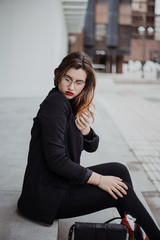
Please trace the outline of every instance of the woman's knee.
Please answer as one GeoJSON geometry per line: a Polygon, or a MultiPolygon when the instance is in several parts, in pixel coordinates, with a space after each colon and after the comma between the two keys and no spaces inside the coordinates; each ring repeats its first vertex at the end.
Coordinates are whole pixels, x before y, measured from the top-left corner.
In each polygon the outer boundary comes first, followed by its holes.
{"type": "Polygon", "coordinates": [[[122,172],[124,172],[124,174],[129,174],[129,171],[127,167],[126,166],[126,165],[120,163],[120,167],[122,172]]]}
{"type": "Polygon", "coordinates": [[[115,164],[114,168],[116,168],[114,169],[122,175],[124,175],[124,176],[129,174],[128,168],[123,164],[118,162],[116,162],[112,164],[115,164]]]}
{"type": "Polygon", "coordinates": [[[130,184],[131,188],[132,186],[132,182],[128,168],[123,164],[121,163],[116,163],[115,167],[117,168],[117,171],[120,178],[122,178],[122,180],[130,184]]]}

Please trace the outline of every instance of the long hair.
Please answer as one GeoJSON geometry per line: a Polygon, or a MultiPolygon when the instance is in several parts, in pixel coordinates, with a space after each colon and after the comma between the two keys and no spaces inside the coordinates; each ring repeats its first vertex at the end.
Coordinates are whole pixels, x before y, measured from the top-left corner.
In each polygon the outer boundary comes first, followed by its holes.
{"type": "Polygon", "coordinates": [[[94,69],[93,69],[91,61],[87,54],[83,52],[73,52],[66,56],[55,70],[54,72],[55,76],[54,81],[55,86],[58,86],[59,82],[63,79],[62,78],[70,68],[81,69],[83,69],[87,74],[86,82],[85,86],[78,96],[74,97],[72,101],[73,105],[73,109],[76,116],[77,118],[83,112],[87,111],[94,121],[94,114],[91,110],[90,108],[95,106],[92,102],[96,85],[96,79],[94,69]]]}

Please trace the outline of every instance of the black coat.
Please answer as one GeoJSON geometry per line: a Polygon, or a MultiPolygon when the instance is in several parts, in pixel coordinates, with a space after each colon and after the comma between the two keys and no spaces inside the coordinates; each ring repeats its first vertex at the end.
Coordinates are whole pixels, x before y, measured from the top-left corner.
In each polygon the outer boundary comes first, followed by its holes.
{"type": "Polygon", "coordinates": [[[88,170],[80,165],[80,156],[83,149],[89,152],[92,152],[96,150],[98,146],[99,138],[91,128],[91,139],[83,137],[75,125],[75,118],[70,101],[66,99],[62,93],[57,88],[53,88],[42,103],[36,117],[33,119],[34,121],[31,133],[31,139],[28,157],[28,161],[24,178],[23,186],[21,195],[18,201],[18,209],[26,216],[32,219],[48,224],[52,224],[65,192],[69,185],[75,182],[76,183],[85,184],[84,180],[87,176],[88,170]]]}

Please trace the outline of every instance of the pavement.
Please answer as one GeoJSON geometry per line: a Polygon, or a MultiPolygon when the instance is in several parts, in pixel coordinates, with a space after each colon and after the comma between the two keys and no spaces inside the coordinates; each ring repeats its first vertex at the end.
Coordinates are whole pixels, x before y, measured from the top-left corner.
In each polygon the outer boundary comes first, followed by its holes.
{"type": "MultiPolygon", "coordinates": [[[[97,73],[97,87],[95,95],[95,103],[96,107],[95,114],[95,121],[92,125],[95,130],[100,137],[100,145],[96,153],[82,153],[82,165],[87,166],[94,165],[100,163],[117,161],[126,164],[130,171],[134,185],[142,201],[149,210],[160,227],[160,110],[160,85],[155,81],[147,83],[147,81],[133,82],[122,81],[116,77],[116,82],[114,76],[101,73],[97,73]]],[[[57,232],[57,222],[54,223],[52,227],[45,227],[32,222],[18,215],[16,211],[16,203],[20,193],[26,164],[32,123],[40,104],[45,96],[37,96],[39,97],[0,98],[0,180],[0,239],[5,240],[45,240],[56,240],[57,232]]]]}

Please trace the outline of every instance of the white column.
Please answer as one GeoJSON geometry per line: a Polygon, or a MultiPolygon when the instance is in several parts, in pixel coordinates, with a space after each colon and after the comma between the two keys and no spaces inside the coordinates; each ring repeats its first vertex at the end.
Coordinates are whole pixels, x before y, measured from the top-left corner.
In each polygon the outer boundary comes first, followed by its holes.
{"type": "Polygon", "coordinates": [[[44,95],[53,87],[53,72],[55,67],[59,64],[61,60],[67,53],[67,36],[66,25],[63,13],[62,4],[60,0],[7,0],[3,1],[0,1],[0,76],[0,96],[25,96],[44,95]]]}

